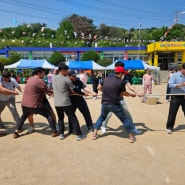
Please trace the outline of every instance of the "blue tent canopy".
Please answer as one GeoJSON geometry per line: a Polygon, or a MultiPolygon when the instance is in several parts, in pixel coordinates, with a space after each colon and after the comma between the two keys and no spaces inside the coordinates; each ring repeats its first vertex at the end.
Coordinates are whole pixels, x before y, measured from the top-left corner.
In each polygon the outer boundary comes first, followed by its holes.
{"type": "Polygon", "coordinates": [[[142,60],[116,60],[119,62],[123,62],[124,64],[125,71],[126,70],[130,69],[133,70],[138,69],[136,70],[144,69],[144,66],[142,60]]]}
{"type": "Polygon", "coordinates": [[[69,61],[68,64],[69,69],[73,69],[73,70],[77,69],[81,69],[88,70],[93,68],[93,66],[92,61],[69,61]]]}
{"type": "MultiPolygon", "coordinates": [[[[130,70],[128,69],[135,70],[140,70],[144,69],[144,66],[142,60],[118,60],[115,62],[123,62],[124,64],[125,71],[126,70],[130,70]]],[[[106,67],[106,70],[114,70],[115,66],[114,67],[115,63],[114,61],[114,63],[106,67]]]]}
{"type": "Polygon", "coordinates": [[[68,61],[67,64],[69,68],[70,69],[76,70],[74,69],[81,70],[105,70],[105,67],[101,66],[92,60],[88,61],[68,61]]]}
{"type": "Polygon", "coordinates": [[[41,67],[45,69],[56,69],[57,67],[50,63],[46,60],[45,59],[41,60],[35,60],[21,59],[21,60],[13,64],[4,66],[5,69],[8,68],[26,69],[30,68],[34,69],[33,68],[41,67]]]}

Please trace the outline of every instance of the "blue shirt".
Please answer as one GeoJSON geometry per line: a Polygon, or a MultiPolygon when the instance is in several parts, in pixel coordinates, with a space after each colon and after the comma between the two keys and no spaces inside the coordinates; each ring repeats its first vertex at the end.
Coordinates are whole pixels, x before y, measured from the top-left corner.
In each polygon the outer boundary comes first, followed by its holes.
{"type": "Polygon", "coordinates": [[[169,81],[169,86],[171,89],[171,94],[185,94],[185,86],[184,86],[177,88],[176,89],[177,84],[183,84],[181,83],[185,82],[185,76],[180,72],[176,72],[178,73],[174,73],[171,77],[169,81]]]}

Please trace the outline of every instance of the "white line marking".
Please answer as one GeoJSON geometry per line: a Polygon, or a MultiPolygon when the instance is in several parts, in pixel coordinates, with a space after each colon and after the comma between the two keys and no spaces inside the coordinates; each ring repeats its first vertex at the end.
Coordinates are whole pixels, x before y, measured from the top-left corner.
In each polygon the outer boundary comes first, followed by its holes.
{"type": "Polygon", "coordinates": [[[167,178],[164,180],[168,183],[170,183],[170,182],[169,178],[167,178]]]}
{"type": "Polygon", "coordinates": [[[150,146],[147,146],[147,148],[152,156],[154,157],[154,152],[150,146]]]}

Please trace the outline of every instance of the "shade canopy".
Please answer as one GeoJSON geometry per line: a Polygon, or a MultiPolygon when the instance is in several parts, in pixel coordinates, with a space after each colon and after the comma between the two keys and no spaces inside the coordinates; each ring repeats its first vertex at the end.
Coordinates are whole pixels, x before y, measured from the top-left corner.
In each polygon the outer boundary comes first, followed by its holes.
{"type": "Polygon", "coordinates": [[[88,61],[68,61],[67,64],[69,68],[69,69],[78,70],[105,70],[105,67],[102,66],[98,64],[92,60],[88,61]]]}
{"type": "Polygon", "coordinates": [[[13,64],[4,66],[5,69],[11,68],[24,69],[31,69],[39,67],[41,67],[45,69],[56,69],[58,68],[54,65],[50,63],[46,60],[45,59],[41,60],[35,60],[21,59],[21,60],[13,64]]]}
{"type": "Polygon", "coordinates": [[[124,66],[125,70],[130,70],[128,69],[135,70],[139,69],[137,70],[141,69],[140,70],[144,69],[144,66],[141,60],[116,60],[115,62],[110,65],[106,67],[106,70],[114,70],[115,68],[115,64],[116,62],[120,62],[124,63],[124,66]]]}
{"type": "Polygon", "coordinates": [[[123,62],[124,64],[125,71],[126,70],[130,70],[128,69],[135,70],[141,70],[149,68],[151,69],[158,70],[158,72],[160,68],[155,66],[151,66],[147,64],[141,60],[116,60],[115,62],[110,65],[106,67],[106,70],[114,70],[115,68],[115,63],[118,62],[123,62]]]}

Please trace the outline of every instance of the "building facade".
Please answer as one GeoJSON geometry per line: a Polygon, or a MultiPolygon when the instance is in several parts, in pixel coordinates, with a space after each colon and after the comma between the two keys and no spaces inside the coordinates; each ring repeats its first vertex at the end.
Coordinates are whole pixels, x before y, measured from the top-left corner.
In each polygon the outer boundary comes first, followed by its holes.
{"type": "Polygon", "coordinates": [[[157,42],[150,44],[147,46],[148,60],[149,65],[160,66],[161,71],[162,70],[166,70],[170,68],[172,67],[170,66],[174,66],[178,67],[178,65],[185,62],[185,42],[168,42],[162,41],[164,42],[157,42]]]}
{"type": "Polygon", "coordinates": [[[65,61],[73,60],[80,61],[83,53],[90,50],[94,50],[100,54],[100,58],[105,58],[109,59],[113,62],[119,59],[131,60],[138,59],[142,60],[148,63],[149,65],[160,66],[161,70],[167,70],[173,65],[177,65],[185,62],[185,42],[155,42],[148,45],[147,47],[145,46],[135,47],[137,46],[115,47],[97,47],[93,48],[89,47],[69,48],[59,47],[53,48],[55,47],[6,47],[0,50],[0,57],[8,58],[11,51],[15,51],[21,55],[23,59],[44,59],[42,58],[48,59],[56,51],[61,52],[67,60],[65,61]]]}

